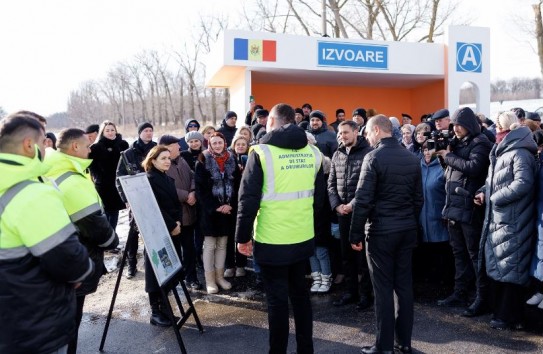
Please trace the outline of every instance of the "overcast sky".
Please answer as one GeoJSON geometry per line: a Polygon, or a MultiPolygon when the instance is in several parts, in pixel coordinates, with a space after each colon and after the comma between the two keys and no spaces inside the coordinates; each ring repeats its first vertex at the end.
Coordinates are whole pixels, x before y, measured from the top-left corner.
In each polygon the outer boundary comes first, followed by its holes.
{"type": "MultiPolygon", "coordinates": [[[[65,110],[70,91],[78,88],[81,82],[92,79],[101,79],[116,62],[129,59],[144,49],[162,49],[182,45],[184,36],[189,35],[191,23],[198,15],[219,12],[236,14],[244,0],[30,0],[14,0],[0,2],[0,106],[9,112],[21,109],[28,109],[46,115],[65,110]]],[[[530,0],[461,0],[462,12],[469,14],[473,20],[472,25],[491,27],[491,79],[519,76],[535,77],[540,75],[537,56],[528,43],[529,36],[519,30],[519,19],[523,19],[529,27],[534,19],[530,0]]]]}

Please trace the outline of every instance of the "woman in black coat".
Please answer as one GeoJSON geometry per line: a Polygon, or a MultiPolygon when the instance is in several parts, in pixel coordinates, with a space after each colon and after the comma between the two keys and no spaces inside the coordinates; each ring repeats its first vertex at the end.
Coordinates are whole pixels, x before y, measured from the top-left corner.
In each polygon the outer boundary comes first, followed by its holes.
{"type": "MultiPolygon", "coordinates": [[[[182,216],[182,207],[177,197],[177,193],[174,180],[165,173],[171,166],[170,154],[169,149],[161,144],[152,148],[143,162],[142,165],[147,174],[151,188],[155,197],[165,223],[177,252],[180,253],[181,245],[179,236],[181,232],[182,216]]],[[[154,325],[163,326],[170,326],[171,323],[167,315],[163,312],[164,308],[162,302],[159,285],[156,279],[147,254],[144,251],[145,257],[145,290],[148,294],[152,312],[150,323],[154,325]]]]}
{"type": "Polygon", "coordinates": [[[228,237],[234,237],[237,205],[237,194],[241,177],[239,169],[233,155],[227,149],[226,139],[221,133],[217,132],[211,135],[209,142],[209,149],[204,151],[200,156],[195,169],[196,194],[200,209],[200,224],[202,233],[204,237],[203,260],[206,280],[206,286],[208,293],[218,293],[218,285],[225,290],[230,290],[231,284],[224,279],[224,270],[228,237]]]}
{"type": "Polygon", "coordinates": [[[116,176],[116,171],[121,152],[128,149],[129,145],[117,132],[115,124],[106,120],[100,126],[97,142],[91,145],[91,151],[88,158],[93,160],[89,168],[96,188],[103,203],[105,213],[109,222],[114,230],[117,224],[119,210],[125,209],[125,205],[118,194],[115,184],[116,176]]]}

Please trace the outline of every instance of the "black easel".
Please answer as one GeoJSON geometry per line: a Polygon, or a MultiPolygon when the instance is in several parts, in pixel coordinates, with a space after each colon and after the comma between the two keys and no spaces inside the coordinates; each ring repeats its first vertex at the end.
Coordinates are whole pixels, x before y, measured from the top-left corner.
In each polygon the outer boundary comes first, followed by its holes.
{"type": "MultiPolygon", "coordinates": [[[[166,304],[170,321],[175,324],[172,326],[177,338],[181,353],[186,354],[187,352],[180,333],[180,329],[192,314],[200,333],[203,333],[204,330],[199,319],[187,288],[183,280],[183,271],[179,270],[167,283],[160,287],[160,288],[163,299],[163,303],[166,304]],[[172,307],[169,300],[168,295],[169,291],[172,291],[177,305],[182,317],[177,321],[174,315],[172,307]],[[185,311],[176,288],[178,284],[182,287],[185,297],[189,306],[185,311]]],[[[103,350],[116,299],[127,257],[127,250],[125,246],[116,283],[113,294],[100,345],[99,350],[101,353],[103,350]]]]}

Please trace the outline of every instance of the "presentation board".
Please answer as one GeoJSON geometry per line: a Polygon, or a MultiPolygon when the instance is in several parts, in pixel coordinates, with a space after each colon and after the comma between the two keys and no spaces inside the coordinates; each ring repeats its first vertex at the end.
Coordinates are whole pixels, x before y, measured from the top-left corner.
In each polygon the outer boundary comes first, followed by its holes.
{"type": "Polygon", "coordinates": [[[124,193],[129,204],[139,230],[140,234],[143,238],[147,254],[150,260],[159,285],[161,286],[165,283],[175,274],[181,269],[182,265],[164,221],[157,202],[145,173],[135,175],[118,177],[124,193]]]}

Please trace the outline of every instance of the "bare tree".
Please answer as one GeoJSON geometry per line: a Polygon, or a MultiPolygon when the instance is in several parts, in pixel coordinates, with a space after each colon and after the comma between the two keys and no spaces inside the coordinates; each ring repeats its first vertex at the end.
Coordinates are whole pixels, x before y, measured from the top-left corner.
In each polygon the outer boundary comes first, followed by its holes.
{"type": "Polygon", "coordinates": [[[537,44],[537,52],[539,60],[540,66],[540,70],[543,76],[543,24],[541,8],[543,1],[539,1],[537,4],[533,4],[532,7],[534,12],[535,18],[535,37],[537,44]]]}

